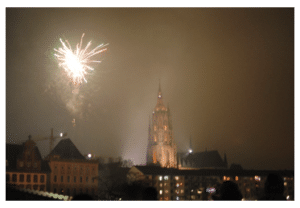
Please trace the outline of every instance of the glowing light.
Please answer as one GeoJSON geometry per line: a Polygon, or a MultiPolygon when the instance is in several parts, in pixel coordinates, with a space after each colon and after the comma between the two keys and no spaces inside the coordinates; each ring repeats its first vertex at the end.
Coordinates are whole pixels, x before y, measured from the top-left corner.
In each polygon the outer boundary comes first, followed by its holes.
{"type": "Polygon", "coordinates": [[[60,133],[60,137],[64,136],[63,135],[63,133],[60,133]]]}
{"type": "Polygon", "coordinates": [[[162,176],[159,176],[159,180],[162,181],[162,176]]]}
{"type": "Polygon", "coordinates": [[[193,152],[192,149],[189,149],[189,153],[192,153],[193,152]]]}
{"type": "Polygon", "coordinates": [[[82,40],[84,36],[84,32],[81,38],[81,39],[81,41],[76,46],[76,50],[73,51],[68,41],[66,39],[65,43],[61,38],[60,41],[62,45],[63,46],[57,49],[54,49],[57,53],[54,54],[59,62],[59,66],[63,68],[64,68],[74,85],[81,84],[83,80],[86,82],[85,76],[88,72],[90,70],[95,70],[88,64],[95,63],[99,63],[102,61],[92,60],[90,58],[108,49],[104,48],[106,45],[102,44],[93,49],[88,52],[88,50],[91,45],[91,41],[89,42],[88,43],[84,49],[82,49],[82,40]]]}
{"type": "Polygon", "coordinates": [[[168,176],[164,176],[164,180],[168,180],[168,176]]]}
{"type": "Polygon", "coordinates": [[[257,181],[261,181],[261,177],[260,176],[256,176],[253,178],[257,181]]]}
{"type": "Polygon", "coordinates": [[[92,155],[90,153],[87,155],[89,159],[90,157],[91,159],[92,155]]]}
{"type": "Polygon", "coordinates": [[[211,193],[213,193],[217,190],[214,188],[208,188],[207,187],[206,192],[211,193]]]}
{"type": "Polygon", "coordinates": [[[286,198],[288,201],[290,198],[289,194],[286,198]]]}

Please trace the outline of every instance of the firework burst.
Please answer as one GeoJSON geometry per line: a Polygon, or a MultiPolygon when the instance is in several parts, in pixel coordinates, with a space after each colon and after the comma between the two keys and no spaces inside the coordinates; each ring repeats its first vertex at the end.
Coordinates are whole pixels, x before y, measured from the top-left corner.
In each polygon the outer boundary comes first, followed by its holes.
{"type": "Polygon", "coordinates": [[[99,63],[102,61],[92,60],[90,59],[97,54],[101,53],[106,50],[108,49],[103,47],[107,46],[103,44],[102,44],[91,50],[88,49],[91,45],[91,41],[87,44],[85,48],[82,49],[82,41],[84,36],[84,32],[79,43],[76,45],[76,49],[73,51],[71,46],[67,40],[65,40],[65,43],[61,38],[60,40],[62,47],[55,49],[53,49],[57,52],[54,54],[59,62],[59,66],[63,68],[66,72],[68,76],[71,80],[72,82],[75,86],[82,83],[84,79],[85,83],[86,82],[88,81],[85,79],[85,75],[90,71],[95,69],[89,65],[92,63],[99,63]]]}

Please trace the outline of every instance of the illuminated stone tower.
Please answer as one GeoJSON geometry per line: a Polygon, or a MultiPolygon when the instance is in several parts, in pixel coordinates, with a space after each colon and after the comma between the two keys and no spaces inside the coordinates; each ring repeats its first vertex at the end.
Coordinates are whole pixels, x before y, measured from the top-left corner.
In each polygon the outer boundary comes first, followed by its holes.
{"type": "Polygon", "coordinates": [[[149,119],[148,139],[147,160],[147,164],[158,164],[162,167],[175,168],[177,167],[177,147],[174,141],[173,135],[173,131],[171,119],[170,111],[169,107],[166,108],[163,103],[163,99],[160,84],[159,82],[159,89],[158,93],[157,102],[152,115],[152,120],[149,119]]]}

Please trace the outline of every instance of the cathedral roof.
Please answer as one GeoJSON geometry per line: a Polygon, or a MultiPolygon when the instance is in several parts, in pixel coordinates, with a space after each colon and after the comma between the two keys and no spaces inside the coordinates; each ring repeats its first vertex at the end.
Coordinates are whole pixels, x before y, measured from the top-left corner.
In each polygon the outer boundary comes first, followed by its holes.
{"type": "Polygon", "coordinates": [[[198,152],[191,154],[190,154],[183,158],[183,162],[185,163],[181,164],[185,167],[202,168],[227,168],[227,164],[223,161],[218,152],[219,151],[214,150],[212,151],[198,152]]]}

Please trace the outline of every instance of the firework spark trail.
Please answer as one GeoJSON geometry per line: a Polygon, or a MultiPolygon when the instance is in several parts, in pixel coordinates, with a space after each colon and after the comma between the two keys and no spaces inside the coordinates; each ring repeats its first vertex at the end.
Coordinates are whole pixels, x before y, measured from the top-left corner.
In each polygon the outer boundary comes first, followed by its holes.
{"type": "MultiPolygon", "coordinates": [[[[82,49],[83,38],[85,34],[83,32],[80,42],[76,46],[76,50],[75,48],[74,52],[68,40],[65,40],[65,43],[61,38],[60,41],[63,46],[57,49],[54,49],[56,53],[54,55],[58,61],[58,65],[63,68],[66,72],[74,87],[72,91],[72,98],[66,100],[66,105],[67,109],[71,111],[74,114],[78,113],[79,108],[82,104],[83,95],[79,95],[79,86],[83,80],[87,82],[85,76],[89,70],[93,70],[95,69],[88,64],[95,63],[99,63],[102,61],[95,60],[91,60],[92,57],[103,52],[107,50],[107,48],[103,48],[109,44],[104,45],[104,44],[99,45],[95,48],[89,51],[89,48],[93,42],[89,41],[87,45],[82,49]]],[[[73,126],[75,127],[75,117],[72,121],[73,126]]]]}
{"type": "Polygon", "coordinates": [[[75,86],[82,83],[82,79],[86,82],[85,76],[88,72],[88,70],[93,70],[95,69],[88,65],[91,63],[99,63],[102,61],[93,60],[89,59],[92,57],[107,50],[107,48],[103,48],[108,44],[104,45],[104,44],[99,45],[95,48],[88,52],[87,51],[91,45],[91,41],[90,40],[84,49],[82,49],[82,41],[84,36],[84,32],[83,34],[80,43],[76,45],[76,50],[73,51],[71,46],[67,40],[64,42],[61,38],[60,41],[63,47],[56,49],[54,49],[57,53],[54,54],[59,62],[59,66],[64,68],[71,80],[75,86]]]}

